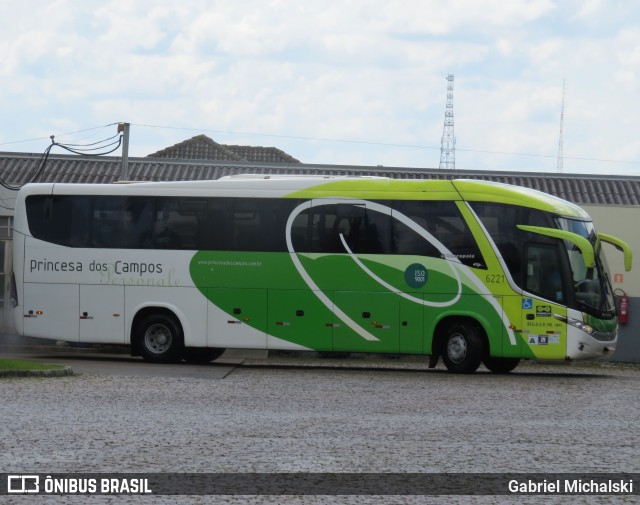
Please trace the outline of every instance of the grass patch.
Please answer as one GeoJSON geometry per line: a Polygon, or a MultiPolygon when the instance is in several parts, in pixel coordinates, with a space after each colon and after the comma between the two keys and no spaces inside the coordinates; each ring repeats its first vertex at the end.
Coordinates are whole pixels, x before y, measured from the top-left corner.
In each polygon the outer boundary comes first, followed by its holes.
{"type": "Polygon", "coordinates": [[[19,359],[10,359],[0,358],[0,371],[5,370],[19,371],[40,370],[56,370],[63,369],[64,365],[51,364],[47,364],[34,361],[19,359]]]}

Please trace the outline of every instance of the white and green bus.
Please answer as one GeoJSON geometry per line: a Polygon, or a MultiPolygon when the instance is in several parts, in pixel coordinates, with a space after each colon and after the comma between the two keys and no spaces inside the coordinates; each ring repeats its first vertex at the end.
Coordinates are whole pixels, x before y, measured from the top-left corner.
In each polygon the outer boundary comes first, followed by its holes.
{"type": "Polygon", "coordinates": [[[499,374],[513,370],[521,359],[582,360],[611,355],[617,342],[617,316],[608,272],[601,249],[606,241],[623,252],[626,268],[631,269],[631,251],[623,241],[595,231],[590,217],[580,207],[544,193],[520,187],[474,180],[399,180],[378,177],[266,176],[230,176],[218,180],[116,184],[29,184],[20,190],[16,204],[14,239],[14,305],[19,334],[67,341],[131,345],[132,353],[152,362],[211,361],[230,348],[430,355],[433,367],[441,356],[450,372],[472,373],[482,364],[499,374]]]}

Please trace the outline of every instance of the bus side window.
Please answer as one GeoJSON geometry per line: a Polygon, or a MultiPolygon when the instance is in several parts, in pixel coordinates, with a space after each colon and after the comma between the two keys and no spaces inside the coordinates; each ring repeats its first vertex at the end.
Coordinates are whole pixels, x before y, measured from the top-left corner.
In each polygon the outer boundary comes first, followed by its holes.
{"type": "Polygon", "coordinates": [[[344,248],[340,242],[337,232],[341,231],[344,232],[348,231],[346,227],[348,223],[346,221],[341,224],[338,220],[336,205],[320,205],[322,206],[313,207],[298,214],[293,222],[292,231],[292,238],[294,249],[299,252],[333,253],[340,252],[344,252],[344,248]]]}
{"type": "Polygon", "coordinates": [[[292,224],[291,231],[291,238],[293,249],[300,252],[309,252],[310,248],[309,241],[310,243],[310,233],[309,229],[310,223],[308,210],[297,215],[292,224]]]}
{"type": "Polygon", "coordinates": [[[529,279],[530,271],[527,253],[524,246],[528,241],[537,240],[534,236],[517,228],[517,224],[524,224],[540,226],[549,226],[550,222],[545,214],[541,211],[515,205],[498,204],[489,202],[472,202],[471,205],[494,242],[511,276],[516,284],[521,287],[526,287],[530,281],[534,283],[533,278],[529,279]]]}
{"type": "Polygon", "coordinates": [[[26,207],[29,230],[35,238],[61,245],[72,247],[86,247],[88,239],[90,198],[83,196],[67,196],[33,195],[26,198],[26,207]]]}
{"type": "MultiPolygon", "coordinates": [[[[412,220],[415,224],[434,237],[452,255],[465,265],[477,268],[486,268],[486,264],[477,244],[468,226],[461,213],[453,201],[398,201],[393,203],[393,208],[412,220]]],[[[436,245],[396,219],[393,220],[395,254],[412,254],[443,258],[443,254],[436,245]]]]}
{"type": "Polygon", "coordinates": [[[512,277],[518,286],[522,285],[521,272],[522,268],[521,251],[512,242],[506,242],[502,243],[496,243],[499,251],[512,277]]]}
{"type": "Polygon", "coordinates": [[[358,254],[382,254],[390,252],[391,228],[389,216],[367,208],[363,205],[345,204],[320,205],[301,212],[294,220],[291,233],[294,249],[299,252],[338,253],[342,254],[347,252],[341,238],[341,235],[351,252],[358,254]]]}
{"type": "MultiPolygon", "coordinates": [[[[436,247],[416,232],[400,221],[393,220],[393,253],[403,255],[414,255],[434,257],[440,257],[440,253],[436,247]]],[[[422,218],[410,216],[419,225],[427,229],[426,223],[422,218]]]]}
{"type": "Polygon", "coordinates": [[[228,250],[228,218],[231,201],[227,198],[214,198],[209,200],[206,216],[200,223],[199,238],[199,248],[207,250],[228,250]]]}
{"type": "Polygon", "coordinates": [[[125,240],[126,247],[131,248],[148,248],[152,247],[152,232],[155,215],[154,207],[155,199],[140,197],[129,198],[125,212],[125,217],[128,221],[127,232],[127,236],[125,240]]]}
{"type": "Polygon", "coordinates": [[[265,210],[259,199],[235,199],[231,216],[231,250],[240,251],[251,251],[264,250],[267,245],[267,223],[263,215],[265,210]]]}

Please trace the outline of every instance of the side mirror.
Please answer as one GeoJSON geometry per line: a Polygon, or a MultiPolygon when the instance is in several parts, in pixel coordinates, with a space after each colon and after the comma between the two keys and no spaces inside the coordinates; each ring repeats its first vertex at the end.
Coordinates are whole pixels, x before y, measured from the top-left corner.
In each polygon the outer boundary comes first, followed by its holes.
{"type": "Polygon", "coordinates": [[[579,249],[582,254],[585,265],[588,268],[595,268],[595,252],[593,247],[587,239],[574,233],[558,229],[549,228],[525,225],[517,225],[518,228],[524,231],[569,241],[575,245],[579,249]]]}
{"type": "Polygon", "coordinates": [[[627,272],[631,271],[632,267],[632,260],[633,254],[631,249],[627,243],[617,238],[607,234],[599,233],[598,232],[597,237],[599,241],[611,244],[624,254],[624,267],[627,272]]]}

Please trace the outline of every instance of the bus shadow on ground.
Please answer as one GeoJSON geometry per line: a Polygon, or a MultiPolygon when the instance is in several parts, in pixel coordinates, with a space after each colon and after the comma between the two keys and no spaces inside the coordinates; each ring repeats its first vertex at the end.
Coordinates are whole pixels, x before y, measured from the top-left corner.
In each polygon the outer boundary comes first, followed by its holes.
{"type": "Polygon", "coordinates": [[[318,370],[329,371],[370,372],[374,371],[378,373],[400,373],[413,374],[417,373],[460,378],[485,380],[490,379],[502,380],[509,379],[518,380],[522,379],[547,377],[555,379],[559,378],[612,379],[618,377],[608,372],[568,371],[560,369],[556,371],[547,369],[541,370],[523,369],[504,374],[497,374],[481,368],[477,372],[470,374],[454,374],[443,368],[439,367],[430,369],[426,368],[395,366],[357,364],[359,365],[339,364],[335,365],[324,363],[320,364],[308,363],[303,364],[285,363],[253,363],[246,361],[238,365],[239,368],[252,369],[260,369],[314,371],[318,370]]]}
{"type": "Polygon", "coordinates": [[[394,373],[411,374],[428,374],[436,376],[483,380],[520,380],[530,378],[542,378],[547,377],[555,379],[572,378],[602,380],[619,378],[611,369],[583,370],[570,370],[570,365],[559,365],[549,366],[525,365],[509,373],[497,374],[480,367],[477,372],[470,374],[453,374],[441,365],[434,368],[427,368],[423,366],[413,366],[399,363],[395,365],[388,362],[364,363],[360,358],[349,363],[342,359],[334,363],[329,362],[325,359],[307,360],[303,363],[262,360],[224,358],[206,363],[180,362],[165,364],[148,362],[140,357],[121,354],[68,353],[50,353],[28,354],[23,357],[30,359],[60,362],[65,361],[70,363],[83,361],[131,365],[143,365],[147,367],[157,367],[160,371],[164,366],[168,369],[179,366],[204,368],[209,367],[234,367],[248,369],[319,371],[334,372],[338,371],[355,372],[374,372],[382,374],[394,373]]]}

